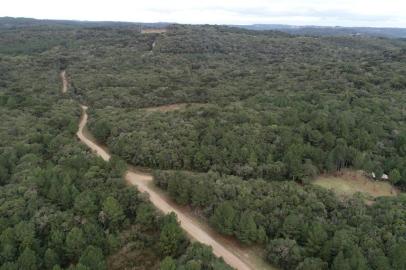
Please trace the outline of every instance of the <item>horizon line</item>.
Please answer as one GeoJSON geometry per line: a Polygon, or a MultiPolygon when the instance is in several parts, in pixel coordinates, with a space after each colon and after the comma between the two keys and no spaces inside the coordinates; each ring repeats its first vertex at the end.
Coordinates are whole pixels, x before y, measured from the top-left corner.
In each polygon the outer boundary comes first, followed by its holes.
{"type": "Polygon", "coordinates": [[[388,29],[406,29],[406,27],[384,26],[352,26],[330,25],[325,25],[307,24],[309,25],[303,24],[304,25],[298,24],[270,23],[261,23],[241,24],[211,23],[190,23],[168,22],[162,21],[146,22],[138,21],[104,20],[96,20],[68,19],[42,18],[26,17],[4,16],[0,16],[0,18],[24,19],[28,19],[40,21],[68,21],[72,22],[95,23],[116,23],[139,24],[163,24],[194,25],[201,25],[224,26],[250,26],[261,25],[276,26],[299,27],[309,27],[332,28],[365,28],[388,29]]]}

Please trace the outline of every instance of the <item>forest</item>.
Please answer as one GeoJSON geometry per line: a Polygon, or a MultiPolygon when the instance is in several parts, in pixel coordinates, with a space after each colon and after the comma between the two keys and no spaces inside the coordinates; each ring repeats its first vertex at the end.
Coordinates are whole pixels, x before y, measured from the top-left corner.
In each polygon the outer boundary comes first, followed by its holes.
{"type": "Polygon", "coordinates": [[[303,187],[291,181],[265,181],[261,179],[252,179],[248,181],[236,176],[222,176],[216,172],[202,173],[193,173],[182,171],[155,171],[154,178],[156,185],[165,190],[180,205],[192,205],[216,230],[225,235],[236,237],[240,242],[246,245],[259,244],[265,247],[268,260],[284,269],[332,269],[336,270],[347,269],[405,269],[406,265],[405,255],[406,249],[405,234],[406,198],[380,198],[369,208],[362,199],[356,196],[346,201],[339,200],[331,191],[309,185],[303,187]]]}
{"type": "MultiPolygon", "coordinates": [[[[1,114],[0,137],[0,270],[68,269],[73,270],[133,269],[159,269],[163,270],[184,269],[201,269],[232,270],[222,260],[214,257],[210,248],[197,243],[191,243],[179,226],[175,215],[162,216],[148,201],[147,197],[125,183],[121,176],[127,167],[121,158],[115,156],[109,164],[96,157],[75,138],[80,114],[79,103],[70,97],[62,95],[59,69],[63,64],[58,53],[49,48],[40,52],[36,51],[37,44],[28,43],[13,53],[9,53],[13,48],[3,50],[0,56],[0,110],[1,114]]],[[[36,31],[28,29],[25,34],[41,42],[41,49],[53,45],[53,35],[48,35],[48,41],[38,37],[36,31]]],[[[0,37],[5,38],[9,33],[0,32],[0,37]]]]}
{"type": "Polygon", "coordinates": [[[126,185],[121,178],[125,162],[154,169],[155,184],[181,205],[190,207],[222,235],[236,238],[244,246],[258,246],[265,250],[267,261],[283,269],[310,270],[406,269],[406,198],[404,194],[390,198],[377,198],[369,205],[359,194],[344,198],[310,183],[316,176],[346,169],[374,173],[378,178],[387,173],[390,182],[400,190],[406,190],[406,128],[405,124],[406,44],[404,40],[361,36],[295,36],[275,31],[257,31],[221,26],[170,25],[165,33],[142,34],[138,26],[81,25],[47,24],[29,26],[23,25],[15,28],[0,27],[0,107],[2,114],[0,134],[0,264],[2,269],[118,269],[128,266],[137,269],[231,269],[220,259],[215,258],[208,247],[189,242],[173,215],[163,216],[157,213],[144,195],[126,185]],[[80,113],[79,102],[89,105],[89,129],[99,142],[107,146],[115,156],[110,164],[92,156],[75,138],[80,113]],[[70,85],[68,97],[61,96],[58,71],[62,69],[66,69],[70,85]],[[170,111],[165,105],[174,105],[170,111]]]}
{"type": "MultiPolygon", "coordinates": [[[[125,58],[132,48],[124,48],[113,56],[111,51],[99,52],[107,57],[95,59],[94,67],[76,62],[71,67],[77,93],[92,104],[94,117],[90,127],[95,136],[115,153],[133,164],[162,169],[180,169],[204,172],[212,170],[245,178],[263,178],[271,181],[290,179],[305,182],[320,173],[352,168],[376,173],[378,179],[383,174],[391,175],[390,181],[403,189],[406,183],[405,132],[403,105],[405,98],[402,91],[406,86],[405,41],[373,38],[325,37],[316,38],[287,36],[276,32],[267,32],[257,35],[247,30],[207,27],[179,27],[155,39],[156,46],[139,57],[125,58]],[[188,103],[186,110],[158,113],[138,109],[174,103],[188,103]],[[100,69],[98,65],[115,67],[107,70],[100,69]]],[[[135,44],[139,50],[145,49],[141,44],[135,44]]]]}

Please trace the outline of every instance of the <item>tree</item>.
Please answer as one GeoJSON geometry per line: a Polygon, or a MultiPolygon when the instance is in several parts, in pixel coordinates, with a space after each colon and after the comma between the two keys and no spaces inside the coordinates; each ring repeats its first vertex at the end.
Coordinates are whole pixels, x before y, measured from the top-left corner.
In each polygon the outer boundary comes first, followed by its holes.
{"type": "Polygon", "coordinates": [[[256,241],[257,239],[257,226],[254,220],[254,217],[252,213],[248,211],[246,211],[242,213],[242,214],[239,221],[236,233],[237,238],[243,243],[246,244],[250,244],[256,241]]]}
{"type": "Polygon", "coordinates": [[[78,256],[82,253],[84,249],[86,244],[84,236],[82,230],[79,228],[75,227],[67,234],[66,241],[66,249],[68,254],[72,259],[78,256]]]}
{"type": "Polygon", "coordinates": [[[334,259],[331,269],[334,270],[352,270],[349,262],[344,256],[343,252],[341,250],[336,257],[334,259]]]}
{"type": "Polygon", "coordinates": [[[327,263],[323,261],[319,258],[313,258],[309,257],[311,258],[305,258],[303,262],[299,263],[295,270],[323,270],[327,269],[328,265],[327,263]]]}
{"type": "Polygon", "coordinates": [[[398,243],[392,246],[390,250],[390,256],[392,263],[391,262],[393,269],[399,270],[402,269],[406,269],[406,242],[400,242],[402,243],[398,243]]]}
{"type": "Polygon", "coordinates": [[[202,268],[202,263],[199,261],[195,260],[191,260],[186,263],[185,270],[201,270],[202,268]]]}
{"type": "Polygon", "coordinates": [[[124,220],[125,216],[122,208],[118,201],[114,198],[110,196],[108,197],[107,197],[103,204],[103,211],[105,214],[107,218],[109,225],[112,229],[118,229],[122,221],[124,220]]]}
{"type": "Polygon", "coordinates": [[[172,213],[165,217],[163,221],[163,225],[161,231],[158,244],[161,254],[165,256],[177,256],[183,252],[187,243],[186,237],[182,230],[179,226],[177,222],[176,215],[172,213]]]}
{"type": "Polygon", "coordinates": [[[316,222],[315,223],[311,223],[306,229],[307,235],[307,240],[306,245],[307,251],[311,253],[310,254],[314,255],[318,254],[321,249],[323,245],[327,240],[328,239],[328,235],[324,227],[320,223],[316,222]]]}
{"type": "Polygon", "coordinates": [[[160,270],[176,270],[176,263],[174,259],[172,257],[168,256],[161,261],[160,266],[160,270]]]}
{"type": "Polygon", "coordinates": [[[351,256],[349,260],[349,263],[351,267],[351,269],[362,270],[366,270],[368,269],[367,262],[362,252],[358,246],[353,246],[350,250],[351,256]]]}
{"type": "Polygon", "coordinates": [[[18,270],[20,269],[16,263],[12,262],[6,262],[0,266],[0,270],[18,270]]]}
{"type": "Polygon", "coordinates": [[[79,260],[79,263],[87,267],[92,270],[102,270],[107,269],[103,254],[101,249],[93,246],[88,246],[85,250],[83,254],[81,256],[79,260]]]}
{"type": "Polygon", "coordinates": [[[389,180],[390,180],[392,184],[397,184],[401,179],[401,175],[398,169],[394,169],[390,171],[389,176],[389,180]]]}
{"type": "Polygon", "coordinates": [[[150,203],[142,203],[138,206],[137,211],[136,221],[146,226],[148,226],[152,224],[154,220],[155,216],[155,210],[150,203]]]}
{"type": "Polygon", "coordinates": [[[295,240],[287,239],[282,239],[280,238],[278,239],[271,240],[267,248],[267,258],[273,263],[277,265],[288,269],[292,269],[297,266],[302,259],[301,250],[299,246],[295,240]]]}
{"type": "Polygon", "coordinates": [[[102,142],[102,143],[106,142],[107,138],[109,137],[111,128],[108,122],[104,120],[100,120],[95,123],[93,128],[92,129],[92,133],[98,141],[102,142]]]}
{"type": "Polygon", "coordinates": [[[93,214],[97,211],[97,207],[95,203],[95,197],[92,192],[88,191],[85,191],[76,196],[74,203],[74,206],[75,210],[85,215],[85,216],[89,216],[93,214]]]}
{"type": "Polygon", "coordinates": [[[222,233],[226,235],[232,235],[234,230],[234,225],[236,214],[236,212],[230,202],[227,201],[222,203],[217,207],[216,208],[213,215],[210,220],[213,225],[222,233]]]}
{"type": "Polygon", "coordinates": [[[37,266],[37,261],[35,252],[28,248],[27,247],[19,257],[17,262],[19,269],[30,270],[34,270],[38,269],[37,266]]]}
{"type": "Polygon", "coordinates": [[[59,257],[58,255],[53,249],[49,248],[45,251],[44,258],[44,263],[47,269],[52,269],[55,265],[59,265],[60,263],[59,257]]]}

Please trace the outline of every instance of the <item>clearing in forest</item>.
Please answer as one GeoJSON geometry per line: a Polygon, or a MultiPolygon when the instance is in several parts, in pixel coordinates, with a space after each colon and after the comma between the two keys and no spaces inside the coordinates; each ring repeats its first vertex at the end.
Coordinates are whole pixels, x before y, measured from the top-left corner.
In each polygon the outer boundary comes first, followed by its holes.
{"type": "Polygon", "coordinates": [[[179,110],[188,108],[190,106],[200,105],[202,106],[205,104],[195,103],[176,103],[178,104],[161,105],[163,106],[150,107],[144,108],[142,109],[148,112],[157,112],[155,111],[161,112],[165,112],[179,110]]]}
{"type": "Polygon", "coordinates": [[[351,195],[358,192],[363,193],[372,197],[389,196],[394,196],[398,195],[399,191],[388,182],[382,181],[377,181],[370,179],[364,175],[363,171],[343,171],[334,175],[322,175],[315,179],[312,184],[324,187],[325,188],[330,189],[339,195],[351,195]]]}
{"type": "Polygon", "coordinates": [[[163,33],[167,32],[167,29],[156,29],[150,28],[152,29],[143,29],[142,28],[141,33],[145,34],[154,33],[163,33]]]}

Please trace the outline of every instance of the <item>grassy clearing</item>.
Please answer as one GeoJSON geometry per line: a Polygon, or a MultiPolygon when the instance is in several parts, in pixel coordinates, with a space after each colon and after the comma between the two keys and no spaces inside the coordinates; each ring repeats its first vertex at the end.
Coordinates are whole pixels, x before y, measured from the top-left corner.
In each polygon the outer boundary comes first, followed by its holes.
{"type": "Polygon", "coordinates": [[[329,189],[333,190],[336,194],[340,195],[345,196],[351,195],[358,192],[363,193],[370,196],[374,198],[382,196],[395,196],[400,192],[388,182],[380,181],[376,181],[368,178],[360,171],[344,171],[334,175],[322,175],[315,179],[312,184],[320,186],[329,189]]]}
{"type": "Polygon", "coordinates": [[[146,34],[159,33],[163,33],[167,32],[167,29],[156,29],[150,28],[152,29],[143,29],[142,28],[141,33],[146,34]]]}
{"type": "Polygon", "coordinates": [[[153,107],[144,108],[142,109],[148,112],[167,112],[171,111],[180,110],[188,108],[192,106],[203,106],[206,104],[196,103],[180,103],[176,104],[172,104],[159,106],[153,107]]]}

